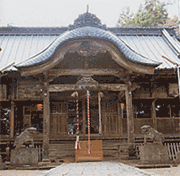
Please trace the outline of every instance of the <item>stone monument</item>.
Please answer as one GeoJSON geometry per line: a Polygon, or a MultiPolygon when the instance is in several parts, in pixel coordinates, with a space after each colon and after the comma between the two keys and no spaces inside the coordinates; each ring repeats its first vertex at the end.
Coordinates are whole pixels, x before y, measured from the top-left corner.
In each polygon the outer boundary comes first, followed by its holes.
{"type": "Polygon", "coordinates": [[[145,164],[146,163],[160,164],[164,164],[169,162],[168,150],[167,146],[165,146],[161,143],[164,142],[164,138],[162,133],[160,133],[154,129],[150,126],[149,125],[145,125],[141,127],[141,131],[144,135],[144,146],[141,146],[140,149],[140,158],[141,162],[145,164]],[[149,138],[153,140],[153,143],[151,144],[147,144],[146,139],[149,138]]]}
{"type": "Polygon", "coordinates": [[[13,165],[34,165],[38,164],[38,149],[34,148],[34,144],[33,135],[37,134],[36,133],[37,129],[33,127],[30,127],[28,128],[18,136],[17,136],[14,144],[15,148],[11,152],[10,164],[13,165]]]}

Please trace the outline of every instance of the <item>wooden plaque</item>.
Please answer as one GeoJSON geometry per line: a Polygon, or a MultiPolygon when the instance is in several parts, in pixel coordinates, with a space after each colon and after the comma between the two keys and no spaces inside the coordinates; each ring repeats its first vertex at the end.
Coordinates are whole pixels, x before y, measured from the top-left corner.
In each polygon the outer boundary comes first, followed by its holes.
{"type": "Polygon", "coordinates": [[[76,163],[78,161],[103,161],[103,157],[102,144],[102,140],[92,140],[94,141],[90,141],[91,150],[91,154],[88,154],[88,141],[80,141],[80,148],[79,150],[75,150],[75,159],[76,163]]]}

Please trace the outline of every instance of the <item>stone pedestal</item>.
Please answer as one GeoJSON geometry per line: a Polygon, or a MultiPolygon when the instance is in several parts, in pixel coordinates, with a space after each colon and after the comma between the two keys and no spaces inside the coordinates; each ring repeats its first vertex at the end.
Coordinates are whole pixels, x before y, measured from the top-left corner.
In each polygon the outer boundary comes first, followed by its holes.
{"type": "Polygon", "coordinates": [[[2,156],[0,154],[0,170],[5,169],[5,165],[2,160],[2,156]]]}
{"type": "Polygon", "coordinates": [[[177,152],[176,155],[176,163],[179,164],[180,164],[180,152],[177,152]]]}
{"type": "Polygon", "coordinates": [[[140,158],[141,162],[145,164],[148,163],[160,164],[164,164],[169,162],[168,150],[167,146],[163,146],[162,144],[157,144],[153,145],[154,144],[150,145],[145,145],[140,147],[140,158]]]}
{"type": "Polygon", "coordinates": [[[18,149],[13,149],[11,152],[10,164],[13,165],[34,165],[38,164],[38,149],[32,148],[20,148],[18,149]]]}

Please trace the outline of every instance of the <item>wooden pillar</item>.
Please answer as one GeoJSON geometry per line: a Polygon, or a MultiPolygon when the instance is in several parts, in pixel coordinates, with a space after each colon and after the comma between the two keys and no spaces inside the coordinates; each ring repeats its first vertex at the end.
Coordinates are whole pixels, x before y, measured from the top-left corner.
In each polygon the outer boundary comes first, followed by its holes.
{"type": "Polygon", "coordinates": [[[11,101],[11,107],[10,120],[10,138],[13,138],[14,136],[14,106],[15,106],[13,101],[11,101]]]}
{"type": "Polygon", "coordinates": [[[41,161],[45,162],[49,162],[49,142],[50,126],[50,110],[49,103],[50,105],[49,100],[49,83],[47,82],[44,83],[43,100],[43,160],[41,161]]]}
{"type": "Polygon", "coordinates": [[[85,100],[83,100],[82,103],[82,111],[83,125],[83,134],[86,134],[86,115],[85,104],[85,100]]]}
{"type": "Polygon", "coordinates": [[[131,84],[131,83],[129,80],[126,84],[125,97],[126,95],[126,104],[127,120],[127,131],[128,139],[128,143],[133,143],[135,142],[134,137],[134,122],[133,115],[132,100],[131,84]]]}
{"type": "Polygon", "coordinates": [[[122,117],[121,112],[121,104],[118,99],[118,109],[117,107],[118,111],[118,134],[122,136],[123,134],[123,130],[122,127],[123,129],[122,124],[122,120],[121,115],[122,117]]]}
{"type": "Polygon", "coordinates": [[[153,123],[153,127],[156,131],[157,129],[157,120],[156,115],[155,102],[157,100],[153,100],[152,103],[152,115],[153,123]]]}
{"type": "MultiPolygon", "coordinates": [[[[0,120],[2,117],[2,106],[0,101],[0,120]]],[[[0,134],[2,134],[2,129],[1,124],[2,126],[2,121],[0,121],[0,134]]],[[[1,85],[0,84],[0,86],[1,86],[1,85]]]]}

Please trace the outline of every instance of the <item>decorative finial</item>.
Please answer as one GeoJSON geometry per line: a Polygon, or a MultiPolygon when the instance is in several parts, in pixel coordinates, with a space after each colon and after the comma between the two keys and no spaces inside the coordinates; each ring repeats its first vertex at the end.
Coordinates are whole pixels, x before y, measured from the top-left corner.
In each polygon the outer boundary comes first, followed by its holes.
{"type": "Polygon", "coordinates": [[[87,13],[89,13],[89,3],[87,6],[87,13]]]}

